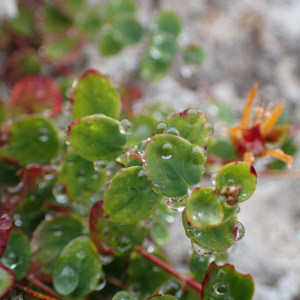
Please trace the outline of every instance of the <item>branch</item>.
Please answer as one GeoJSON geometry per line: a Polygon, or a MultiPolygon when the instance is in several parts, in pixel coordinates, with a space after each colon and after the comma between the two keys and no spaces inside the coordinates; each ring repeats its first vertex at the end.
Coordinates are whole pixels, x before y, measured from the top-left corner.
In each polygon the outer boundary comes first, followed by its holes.
{"type": "Polygon", "coordinates": [[[202,291],[202,284],[198,282],[193,279],[182,274],[171,266],[166,263],[146,250],[140,246],[137,246],[136,251],[146,258],[175,277],[183,281],[188,285],[192,287],[196,290],[200,292],[202,291]]]}
{"type": "Polygon", "coordinates": [[[128,151],[130,154],[132,156],[138,160],[142,163],[144,163],[144,162],[141,156],[135,152],[129,147],[125,145],[124,148],[124,150],[128,151]]]}
{"type": "Polygon", "coordinates": [[[34,291],[26,287],[20,285],[16,283],[14,283],[13,286],[14,288],[19,290],[26,294],[27,294],[38,299],[45,300],[58,300],[58,299],[47,296],[34,291]]]}

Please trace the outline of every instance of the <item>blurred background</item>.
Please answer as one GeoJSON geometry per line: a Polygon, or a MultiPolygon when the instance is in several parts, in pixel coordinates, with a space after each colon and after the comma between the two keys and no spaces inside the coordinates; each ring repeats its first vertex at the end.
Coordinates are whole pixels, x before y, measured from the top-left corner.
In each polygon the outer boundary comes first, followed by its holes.
{"type": "MultiPolygon", "coordinates": [[[[176,112],[192,106],[206,113],[213,120],[222,105],[229,109],[232,116],[238,120],[246,103],[247,95],[254,83],[258,83],[263,94],[263,105],[269,98],[272,104],[283,100],[294,130],[293,143],[299,147],[300,106],[300,2],[296,0],[209,0],[205,1],[193,0],[142,0],[136,1],[135,21],[143,28],[144,34],[139,33],[139,25],[130,23],[129,27],[136,30],[133,35],[122,32],[126,25],[121,22],[120,28],[112,28],[110,20],[117,14],[111,10],[106,18],[101,9],[105,1],[91,0],[77,7],[72,1],[46,1],[20,0],[19,7],[17,1],[1,0],[0,5],[0,19],[2,25],[0,31],[0,98],[4,101],[8,100],[11,87],[22,76],[32,72],[50,74],[67,87],[85,68],[96,68],[108,74],[127,96],[123,105],[132,105],[133,112],[155,103],[165,103],[176,112]],[[179,18],[179,25],[173,20],[181,29],[173,33],[176,37],[157,33],[155,18],[164,9],[172,10],[179,18]],[[124,34],[117,42],[111,30],[119,30],[117,34],[124,34]]],[[[255,300],[300,300],[300,158],[296,156],[290,175],[285,172],[276,176],[264,173],[265,165],[271,162],[268,158],[258,160],[254,165],[259,172],[257,189],[251,199],[242,205],[239,219],[246,229],[246,235],[230,253],[229,261],[241,272],[252,274],[256,285],[255,300]]],[[[172,263],[180,270],[186,271],[191,248],[189,239],[185,236],[178,213],[175,223],[171,227],[171,241],[164,249],[172,263]]],[[[216,134],[221,132],[221,125],[215,127],[216,134]]],[[[208,176],[206,182],[211,183],[208,176]]]]}

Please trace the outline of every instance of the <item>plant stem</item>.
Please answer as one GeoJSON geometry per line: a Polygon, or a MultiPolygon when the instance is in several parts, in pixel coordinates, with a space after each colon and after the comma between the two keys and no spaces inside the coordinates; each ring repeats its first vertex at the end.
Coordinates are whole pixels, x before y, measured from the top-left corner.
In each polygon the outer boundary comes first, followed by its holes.
{"type": "Polygon", "coordinates": [[[38,288],[42,290],[46,293],[56,298],[52,298],[47,296],[41,295],[48,298],[40,298],[35,296],[36,298],[41,299],[49,299],[47,300],[58,298],[56,299],[61,299],[61,297],[54,291],[45,284],[35,277],[34,274],[28,274],[30,275],[26,276],[26,279],[38,288]]]}
{"type": "Polygon", "coordinates": [[[27,294],[38,299],[45,300],[58,300],[58,299],[47,296],[34,291],[28,288],[15,283],[13,285],[14,288],[19,290],[26,294],[27,294]]]}
{"type": "Polygon", "coordinates": [[[137,246],[136,251],[146,258],[175,277],[183,281],[188,285],[192,287],[196,290],[200,292],[202,291],[202,284],[198,282],[193,279],[182,274],[171,266],[166,263],[154,255],[150,253],[145,249],[140,246],[137,246]]]}
{"type": "Polygon", "coordinates": [[[128,151],[130,154],[132,156],[141,162],[144,163],[144,162],[141,156],[135,152],[129,147],[125,145],[124,148],[124,150],[128,151]]]}

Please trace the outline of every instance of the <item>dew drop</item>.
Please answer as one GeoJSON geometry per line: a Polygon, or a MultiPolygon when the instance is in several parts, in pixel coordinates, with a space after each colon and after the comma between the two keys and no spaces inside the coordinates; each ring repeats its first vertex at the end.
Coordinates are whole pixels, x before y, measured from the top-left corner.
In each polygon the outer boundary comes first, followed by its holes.
{"type": "Polygon", "coordinates": [[[200,136],[204,138],[208,138],[207,139],[213,136],[214,132],[214,128],[212,124],[208,123],[203,123],[200,127],[200,136]]]}
{"type": "Polygon", "coordinates": [[[96,286],[95,290],[98,291],[102,290],[106,285],[107,282],[104,276],[104,273],[100,278],[100,279],[97,286],[96,286]]]}
{"type": "Polygon", "coordinates": [[[212,185],[215,186],[216,184],[216,180],[218,173],[216,172],[217,173],[213,173],[211,176],[212,185]]]}
{"type": "Polygon", "coordinates": [[[47,142],[49,140],[49,136],[47,135],[41,135],[39,138],[39,140],[43,142],[47,142]]]}
{"type": "Polygon", "coordinates": [[[161,185],[160,185],[156,183],[154,183],[153,186],[156,192],[160,194],[162,193],[162,189],[161,185]]]}
{"type": "MultiPolygon", "coordinates": [[[[65,101],[62,105],[61,110],[62,108],[62,111],[65,116],[68,116],[72,113],[71,112],[72,105],[70,101],[65,101]]],[[[71,94],[73,91],[71,88],[67,93],[67,97],[70,98],[71,96],[71,94]]]]}
{"type": "Polygon", "coordinates": [[[162,158],[165,159],[170,159],[172,157],[173,151],[173,146],[169,143],[165,143],[164,145],[163,143],[162,150],[162,158]]]}
{"type": "Polygon", "coordinates": [[[194,250],[196,252],[200,255],[207,257],[214,256],[212,255],[216,254],[216,251],[210,250],[202,247],[192,240],[191,239],[191,243],[194,250]]]}
{"type": "Polygon", "coordinates": [[[163,122],[159,122],[155,123],[152,127],[151,132],[152,136],[156,135],[157,134],[163,134],[164,132],[168,127],[167,123],[163,122]]]}
{"type": "Polygon", "coordinates": [[[147,176],[146,171],[143,169],[139,171],[137,177],[137,178],[141,178],[145,176],[147,176]]]}
{"type": "Polygon", "coordinates": [[[165,197],[165,201],[168,207],[173,210],[178,212],[182,212],[185,208],[186,200],[187,199],[186,197],[172,198],[165,197]]]}
{"type": "Polygon", "coordinates": [[[65,295],[67,295],[74,291],[77,286],[79,282],[79,275],[71,266],[67,266],[65,267],[64,267],[58,279],[56,284],[56,288],[60,294],[65,295]]]}
{"type": "Polygon", "coordinates": [[[141,159],[145,160],[145,151],[147,143],[151,140],[148,138],[147,138],[143,140],[138,144],[137,148],[138,154],[143,158],[141,159]]]}
{"type": "Polygon", "coordinates": [[[113,261],[113,258],[115,258],[111,255],[105,253],[101,253],[100,251],[99,255],[100,253],[100,259],[102,264],[104,265],[108,264],[113,261]]]}
{"type": "Polygon", "coordinates": [[[106,169],[108,165],[108,161],[102,160],[97,160],[99,161],[95,161],[93,162],[94,168],[95,170],[99,172],[106,170],[106,169]]]}
{"type": "Polygon", "coordinates": [[[168,134],[178,136],[180,136],[180,134],[177,128],[173,127],[168,127],[164,132],[164,134],[168,134]]]}
{"type": "Polygon", "coordinates": [[[192,108],[187,108],[189,109],[184,110],[182,114],[183,121],[186,123],[190,125],[192,125],[196,124],[199,118],[199,113],[196,109],[192,108]]]}
{"type": "Polygon", "coordinates": [[[195,165],[202,165],[206,162],[207,158],[207,154],[203,147],[198,146],[196,146],[192,148],[191,157],[191,163],[195,165]]]}
{"type": "Polygon", "coordinates": [[[53,187],[52,190],[52,192],[58,203],[63,204],[67,204],[69,199],[68,198],[64,191],[64,187],[58,182],[56,182],[53,187]]]}
{"type": "Polygon", "coordinates": [[[12,220],[8,214],[2,211],[1,213],[0,211],[0,229],[3,230],[9,230],[12,226],[12,220]]]}
{"type": "Polygon", "coordinates": [[[235,235],[235,240],[238,241],[242,239],[245,235],[245,229],[243,225],[239,222],[237,222],[234,227],[233,231],[234,237],[235,235]]]}
{"type": "Polygon", "coordinates": [[[223,295],[225,294],[227,290],[227,286],[223,283],[216,283],[213,287],[215,292],[217,292],[215,293],[219,295],[223,295]]]}
{"type": "Polygon", "coordinates": [[[133,131],[133,125],[129,120],[125,119],[123,119],[119,124],[119,128],[121,133],[126,135],[130,135],[133,131]]]}
{"type": "Polygon", "coordinates": [[[76,257],[77,255],[78,259],[83,260],[86,256],[86,252],[83,250],[79,250],[81,251],[77,252],[76,257]]]}

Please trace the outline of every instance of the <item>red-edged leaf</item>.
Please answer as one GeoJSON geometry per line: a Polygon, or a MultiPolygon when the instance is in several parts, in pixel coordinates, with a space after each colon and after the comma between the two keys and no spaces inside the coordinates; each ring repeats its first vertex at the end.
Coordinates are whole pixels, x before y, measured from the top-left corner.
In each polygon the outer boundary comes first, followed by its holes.
{"type": "Polygon", "coordinates": [[[13,115],[29,114],[40,113],[44,111],[46,112],[47,116],[52,117],[56,115],[60,112],[63,99],[62,94],[57,84],[50,76],[30,74],[21,79],[14,85],[12,90],[11,95],[9,102],[9,107],[13,115]]]}
{"type": "Polygon", "coordinates": [[[26,168],[18,170],[16,174],[20,178],[19,182],[16,186],[8,187],[4,188],[1,200],[1,204],[3,209],[10,211],[17,207],[26,197],[28,193],[32,191],[35,186],[37,179],[42,178],[46,175],[51,173],[53,171],[50,166],[42,165],[28,165],[26,168]]]}
{"type": "Polygon", "coordinates": [[[15,280],[15,276],[13,272],[8,268],[1,264],[0,265],[0,300],[1,300],[5,299],[10,290],[13,286],[14,280],[15,280]]]}
{"type": "Polygon", "coordinates": [[[8,212],[1,210],[0,213],[0,257],[1,257],[7,244],[8,240],[12,225],[12,220],[8,212]]]}

